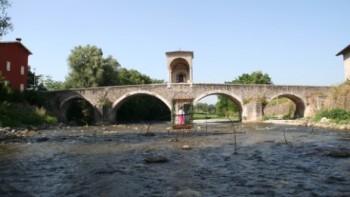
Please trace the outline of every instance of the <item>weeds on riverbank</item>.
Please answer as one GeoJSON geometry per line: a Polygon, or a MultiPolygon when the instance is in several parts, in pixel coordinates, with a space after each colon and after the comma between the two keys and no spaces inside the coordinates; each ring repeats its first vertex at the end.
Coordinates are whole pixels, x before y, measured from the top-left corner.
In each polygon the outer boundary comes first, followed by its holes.
{"type": "Polygon", "coordinates": [[[347,81],[339,85],[332,88],[331,92],[328,96],[326,100],[325,107],[327,109],[336,109],[338,108],[350,110],[350,80],[347,81]]]}
{"type": "Polygon", "coordinates": [[[0,127],[4,127],[8,126],[13,127],[17,127],[25,125],[34,125],[49,124],[53,124],[58,122],[57,118],[47,113],[47,111],[42,107],[35,107],[28,104],[22,103],[10,103],[6,101],[0,103],[0,127]]]}
{"type": "Polygon", "coordinates": [[[343,109],[338,108],[334,109],[328,110],[323,110],[317,113],[311,120],[311,121],[316,122],[318,122],[322,120],[322,118],[326,118],[331,120],[330,121],[333,123],[340,124],[350,124],[350,111],[343,109]]]}

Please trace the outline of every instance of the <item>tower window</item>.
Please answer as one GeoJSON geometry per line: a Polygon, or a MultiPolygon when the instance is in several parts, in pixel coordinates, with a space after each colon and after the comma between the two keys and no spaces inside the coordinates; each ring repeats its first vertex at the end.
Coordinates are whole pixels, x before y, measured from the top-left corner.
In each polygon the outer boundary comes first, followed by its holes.
{"type": "Polygon", "coordinates": [[[183,74],[180,74],[178,78],[178,82],[180,83],[184,82],[184,78],[183,74]]]}

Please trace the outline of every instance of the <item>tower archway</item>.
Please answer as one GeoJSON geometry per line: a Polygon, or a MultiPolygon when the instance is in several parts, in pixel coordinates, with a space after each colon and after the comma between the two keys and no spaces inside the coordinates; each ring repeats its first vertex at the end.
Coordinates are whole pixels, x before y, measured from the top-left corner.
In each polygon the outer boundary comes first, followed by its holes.
{"type": "Polygon", "coordinates": [[[167,52],[166,54],[168,62],[168,66],[169,80],[170,83],[192,83],[193,78],[192,69],[193,71],[192,66],[193,52],[189,51],[176,51],[172,52],[167,52]]]}

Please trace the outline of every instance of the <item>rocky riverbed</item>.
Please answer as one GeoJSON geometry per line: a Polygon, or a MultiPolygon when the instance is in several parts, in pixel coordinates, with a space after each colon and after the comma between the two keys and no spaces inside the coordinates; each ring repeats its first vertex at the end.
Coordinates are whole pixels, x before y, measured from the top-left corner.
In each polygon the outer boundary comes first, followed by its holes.
{"type": "MultiPolygon", "coordinates": [[[[13,142],[11,138],[0,142],[0,196],[193,196],[350,196],[350,166],[350,133],[337,130],[299,126],[268,124],[237,124],[209,123],[207,124],[196,124],[192,130],[172,130],[168,124],[95,126],[91,127],[70,127],[66,126],[43,129],[26,130],[26,136],[18,135],[13,142]]],[[[5,133],[21,133],[22,131],[10,131],[5,133]]]]}

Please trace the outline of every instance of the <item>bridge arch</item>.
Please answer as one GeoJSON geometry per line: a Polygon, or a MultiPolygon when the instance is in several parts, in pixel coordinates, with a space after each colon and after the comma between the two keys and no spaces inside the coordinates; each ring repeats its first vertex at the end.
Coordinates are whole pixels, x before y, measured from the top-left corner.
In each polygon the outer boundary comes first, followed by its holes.
{"type": "Polygon", "coordinates": [[[133,91],[126,94],[125,94],[118,99],[113,103],[112,108],[115,109],[124,102],[126,98],[137,95],[141,95],[143,94],[153,96],[157,98],[167,105],[167,106],[171,111],[171,106],[170,102],[169,102],[164,98],[160,95],[156,93],[150,91],[140,90],[136,90],[138,91],[133,91]]]}
{"type": "Polygon", "coordinates": [[[196,103],[203,98],[211,95],[222,95],[227,96],[231,99],[236,103],[239,104],[240,107],[242,107],[242,103],[243,103],[239,96],[238,96],[231,92],[223,90],[212,90],[210,91],[206,91],[203,93],[195,97],[197,98],[194,99],[194,103],[196,103]]]}
{"type": "Polygon", "coordinates": [[[98,111],[90,101],[81,95],[79,94],[73,94],[75,95],[71,95],[63,100],[60,104],[59,107],[59,119],[63,122],[68,122],[67,113],[68,110],[71,106],[73,102],[80,99],[81,100],[83,100],[88,103],[93,110],[94,112],[94,116],[98,116],[98,111]]]}
{"type": "Polygon", "coordinates": [[[223,90],[212,90],[210,91],[206,91],[203,93],[197,96],[196,97],[193,102],[195,104],[200,100],[205,97],[212,95],[221,95],[226,96],[230,99],[235,103],[238,105],[239,109],[239,117],[242,121],[243,104],[243,103],[240,97],[231,92],[223,90]]]}
{"type": "Polygon", "coordinates": [[[130,98],[134,96],[141,95],[146,95],[154,97],[158,99],[166,105],[170,112],[172,108],[170,102],[160,95],[154,92],[143,90],[136,90],[138,91],[133,91],[123,95],[115,101],[112,105],[111,111],[109,113],[109,119],[111,122],[115,122],[116,118],[116,112],[119,107],[120,106],[130,98]]]}
{"type": "Polygon", "coordinates": [[[300,118],[304,117],[306,107],[305,103],[306,103],[304,99],[300,96],[295,94],[285,93],[282,93],[275,95],[270,98],[267,102],[268,103],[274,99],[279,98],[283,98],[281,97],[287,98],[294,102],[296,109],[295,113],[294,114],[294,118],[300,118]]]}

